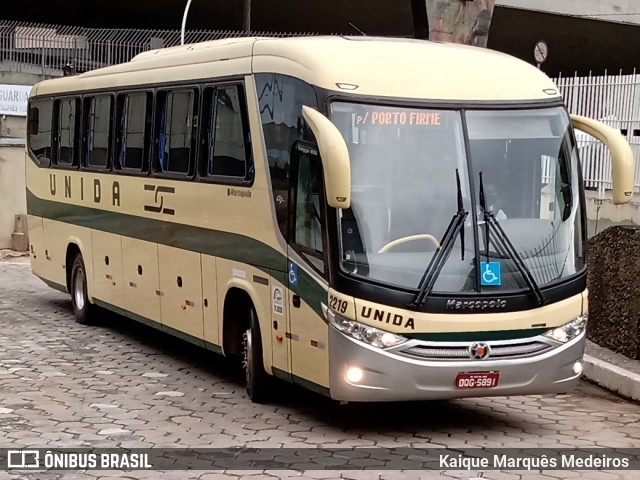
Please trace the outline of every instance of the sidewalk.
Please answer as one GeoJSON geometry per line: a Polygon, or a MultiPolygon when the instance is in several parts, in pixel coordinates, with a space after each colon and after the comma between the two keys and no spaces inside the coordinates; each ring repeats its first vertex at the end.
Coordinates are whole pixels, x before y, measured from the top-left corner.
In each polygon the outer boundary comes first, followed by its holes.
{"type": "Polygon", "coordinates": [[[583,374],[585,378],[608,390],[635,401],[640,402],[640,360],[634,360],[613,352],[588,340],[584,358],[584,369],[583,374]]]}
{"type": "Polygon", "coordinates": [[[11,250],[5,249],[0,249],[0,260],[15,258],[29,257],[29,253],[27,252],[16,252],[11,250]]]}

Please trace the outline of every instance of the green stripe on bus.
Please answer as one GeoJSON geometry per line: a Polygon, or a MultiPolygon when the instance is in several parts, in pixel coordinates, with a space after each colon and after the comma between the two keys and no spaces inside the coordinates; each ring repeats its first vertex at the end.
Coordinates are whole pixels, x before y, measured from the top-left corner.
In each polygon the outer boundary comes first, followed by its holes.
{"type": "MultiPolygon", "coordinates": [[[[115,234],[185,250],[249,264],[274,277],[286,285],[287,257],[282,253],[255,239],[239,234],[153,219],[77,205],[68,204],[39,198],[27,189],[27,211],[31,215],[104,232],[115,234]]],[[[324,320],[320,303],[327,301],[327,291],[303,269],[299,269],[298,284],[289,288],[297,294],[324,320]]]]}
{"type": "Polygon", "coordinates": [[[272,369],[274,376],[281,379],[301,386],[307,389],[315,392],[327,397],[330,397],[330,389],[326,387],[293,374],[286,372],[275,367],[272,367],[272,369]]]}
{"type": "Polygon", "coordinates": [[[547,331],[550,329],[543,328],[541,329],[515,330],[505,331],[462,332],[452,333],[425,333],[405,334],[406,337],[413,339],[425,341],[435,341],[450,342],[457,341],[461,342],[466,341],[470,342],[477,341],[506,340],[513,340],[525,338],[534,337],[547,331]]]}
{"type": "Polygon", "coordinates": [[[164,325],[159,322],[121,308],[109,303],[98,299],[94,299],[94,303],[98,306],[117,314],[131,319],[142,324],[164,332],[198,346],[214,352],[215,353],[222,353],[222,348],[217,345],[168,326],[164,325]]]}
{"type": "Polygon", "coordinates": [[[36,274],[33,274],[42,281],[48,286],[63,293],[68,293],[66,287],[62,285],[44,278],[36,274]]]}
{"type": "Polygon", "coordinates": [[[287,260],[286,256],[263,243],[243,235],[142,217],[116,212],[102,210],[84,206],[68,204],[49,200],[40,199],[27,190],[27,212],[32,215],[97,230],[182,249],[250,264],[262,269],[267,268],[283,271],[287,269],[287,260]]]}

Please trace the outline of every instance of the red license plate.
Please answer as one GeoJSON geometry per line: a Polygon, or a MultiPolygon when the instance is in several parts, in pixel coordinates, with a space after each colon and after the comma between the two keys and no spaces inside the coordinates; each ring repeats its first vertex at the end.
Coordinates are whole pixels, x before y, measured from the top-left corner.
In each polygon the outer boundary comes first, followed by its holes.
{"type": "Polygon", "coordinates": [[[484,372],[482,373],[459,373],[456,378],[456,388],[461,389],[493,388],[497,386],[499,381],[499,372],[484,372]]]}

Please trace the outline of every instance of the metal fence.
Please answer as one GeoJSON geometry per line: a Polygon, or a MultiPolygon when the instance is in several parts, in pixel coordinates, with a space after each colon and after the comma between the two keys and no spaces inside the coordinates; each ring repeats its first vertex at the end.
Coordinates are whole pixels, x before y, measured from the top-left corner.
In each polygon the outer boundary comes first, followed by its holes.
{"type": "MultiPolygon", "coordinates": [[[[571,113],[593,118],[621,131],[631,146],[636,160],[636,165],[640,164],[640,76],[635,72],[631,75],[611,75],[580,77],[560,77],[555,80],[571,113]]],[[[583,174],[586,188],[597,190],[599,198],[604,198],[606,190],[611,189],[611,160],[607,149],[594,138],[580,132],[576,132],[583,168],[583,174]]],[[[640,169],[636,166],[634,193],[640,192],[640,169]]]]}
{"type": "MultiPolygon", "coordinates": [[[[40,24],[0,20],[0,70],[48,75],[61,75],[62,69],[67,65],[72,65],[77,73],[128,61],[136,55],[147,50],[174,46],[180,44],[181,32],[176,30],[110,29],[40,24]]],[[[218,39],[245,36],[280,37],[307,35],[314,35],[303,33],[250,32],[227,30],[199,30],[185,32],[185,43],[195,43],[218,39]]]]}

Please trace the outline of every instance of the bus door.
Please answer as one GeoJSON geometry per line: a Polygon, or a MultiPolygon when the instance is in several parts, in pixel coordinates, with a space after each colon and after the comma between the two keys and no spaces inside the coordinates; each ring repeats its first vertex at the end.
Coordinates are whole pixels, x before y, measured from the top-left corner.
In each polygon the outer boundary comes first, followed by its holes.
{"type": "Polygon", "coordinates": [[[288,305],[291,348],[291,371],[295,380],[297,376],[324,386],[328,381],[328,369],[327,328],[321,316],[320,303],[326,300],[325,278],[327,277],[325,217],[322,163],[316,146],[298,141],[293,149],[291,159],[291,179],[289,197],[289,222],[288,268],[287,277],[289,298],[288,305]]]}

